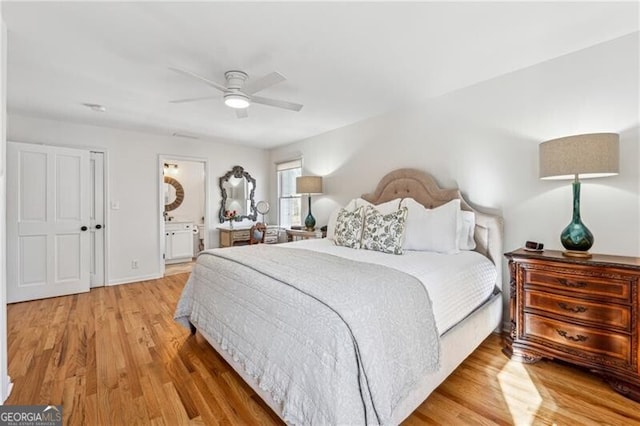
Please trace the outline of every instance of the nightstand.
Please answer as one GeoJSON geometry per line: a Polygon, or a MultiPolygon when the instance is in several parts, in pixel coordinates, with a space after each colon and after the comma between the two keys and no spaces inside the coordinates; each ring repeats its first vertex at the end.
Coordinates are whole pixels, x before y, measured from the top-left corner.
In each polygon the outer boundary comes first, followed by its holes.
{"type": "Polygon", "coordinates": [[[640,268],[640,258],[602,255],[595,254],[589,259],[564,257],[560,251],[529,252],[521,249],[504,255],[509,259],[510,281],[510,332],[505,338],[503,353],[516,360],[527,363],[535,363],[542,358],[557,359],[585,367],[601,376],[618,392],[640,403],[640,355],[639,336],[640,294],[639,290],[640,268]]]}
{"type": "Polygon", "coordinates": [[[301,229],[300,230],[296,229],[286,229],[287,239],[289,242],[298,240],[303,239],[307,239],[324,238],[325,234],[320,231],[309,231],[301,229]]]}
{"type": "Polygon", "coordinates": [[[272,225],[267,225],[267,228],[265,237],[264,242],[267,244],[277,244],[278,242],[280,228],[278,226],[272,225]]]}

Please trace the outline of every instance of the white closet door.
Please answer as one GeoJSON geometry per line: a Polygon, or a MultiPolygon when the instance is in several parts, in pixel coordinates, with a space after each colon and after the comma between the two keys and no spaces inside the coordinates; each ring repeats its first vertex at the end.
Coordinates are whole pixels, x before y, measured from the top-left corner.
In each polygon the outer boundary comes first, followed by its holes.
{"type": "Polygon", "coordinates": [[[9,142],[7,148],[7,269],[8,275],[6,300],[10,303],[89,291],[90,251],[89,212],[90,180],[88,151],[66,148],[9,142]]]}
{"type": "Polygon", "coordinates": [[[104,245],[105,222],[104,205],[104,153],[92,152],[90,154],[91,195],[90,206],[90,286],[91,288],[105,285],[104,245]]]}

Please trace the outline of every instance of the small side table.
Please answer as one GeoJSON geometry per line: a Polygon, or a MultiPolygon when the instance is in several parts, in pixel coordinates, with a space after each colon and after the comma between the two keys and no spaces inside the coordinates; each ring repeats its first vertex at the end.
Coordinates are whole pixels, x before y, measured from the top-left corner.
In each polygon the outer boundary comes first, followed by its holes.
{"type": "Polygon", "coordinates": [[[274,225],[267,225],[267,228],[264,242],[267,244],[277,244],[278,242],[278,238],[280,229],[278,226],[274,225]]]}
{"type": "Polygon", "coordinates": [[[219,247],[229,247],[237,245],[244,245],[249,243],[250,237],[250,227],[238,227],[234,228],[224,227],[218,227],[219,233],[219,247]]]}
{"type": "Polygon", "coordinates": [[[312,231],[292,229],[286,229],[287,239],[289,242],[304,239],[308,239],[323,238],[327,235],[320,231],[312,231]]]}

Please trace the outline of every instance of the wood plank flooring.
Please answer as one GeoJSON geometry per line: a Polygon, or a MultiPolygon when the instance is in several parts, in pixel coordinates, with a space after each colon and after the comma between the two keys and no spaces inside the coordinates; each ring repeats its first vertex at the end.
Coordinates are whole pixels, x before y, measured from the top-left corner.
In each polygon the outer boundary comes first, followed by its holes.
{"type": "MultiPolygon", "coordinates": [[[[196,425],[280,424],[279,419],[208,344],[198,333],[195,337],[172,320],[175,305],[188,274],[182,274],[145,282],[95,289],[88,293],[9,305],[8,316],[9,373],[15,385],[7,404],[63,404],[64,425],[196,425]]],[[[446,425],[553,425],[621,425],[640,424],[640,405],[617,394],[597,377],[571,366],[550,362],[527,365],[509,361],[501,352],[500,336],[492,335],[406,420],[405,425],[441,424],[446,425]]]]}
{"type": "Polygon", "coordinates": [[[164,277],[168,276],[183,273],[190,273],[195,265],[195,260],[191,260],[193,261],[173,264],[169,264],[165,265],[165,270],[164,277]]]}

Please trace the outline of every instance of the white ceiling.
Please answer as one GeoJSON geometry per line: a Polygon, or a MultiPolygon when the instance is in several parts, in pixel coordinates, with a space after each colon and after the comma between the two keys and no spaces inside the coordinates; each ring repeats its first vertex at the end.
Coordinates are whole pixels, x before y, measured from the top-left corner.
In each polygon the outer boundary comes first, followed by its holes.
{"type": "Polygon", "coordinates": [[[637,2],[615,3],[570,2],[493,3],[477,2],[380,3],[291,3],[45,2],[2,2],[2,11],[8,30],[8,113],[12,113],[164,134],[184,133],[204,138],[221,138],[247,145],[267,148],[303,139],[559,56],[639,30],[637,2]],[[238,119],[220,98],[185,104],[170,104],[168,100],[219,93],[215,89],[167,69],[171,66],[185,68],[222,83],[225,71],[239,68],[255,78],[277,70],[288,79],[257,94],[305,104],[301,112],[293,112],[260,105],[251,105],[248,119],[238,119]],[[107,113],[95,113],[81,104],[94,103],[107,106],[107,113]]]}

